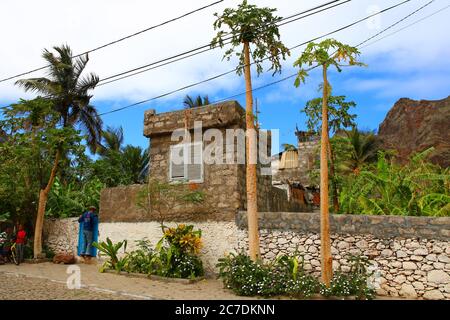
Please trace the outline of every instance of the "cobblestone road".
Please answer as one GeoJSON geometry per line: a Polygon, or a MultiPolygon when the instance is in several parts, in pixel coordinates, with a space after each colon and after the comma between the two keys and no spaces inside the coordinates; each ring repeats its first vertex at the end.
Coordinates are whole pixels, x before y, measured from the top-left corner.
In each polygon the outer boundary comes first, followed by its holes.
{"type": "Polygon", "coordinates": [[[0,296],[0,300],[120,300],[137,299],[135,298],[112,293],[107,293],[85,289],[69,290],[65,283],[60,283],[49,280],[37,278],[32,278],[21,275],[7,274],[1,274],[0,296]]]}
{"type": "Polygon", "coordinates": [[[224,289],[221,281],[214,279],[207,279],[191,284],[184,284],[137,278],[132,278],[115,274],[103,273],[98,272],[99,265],[91,265],[79,264],[82,289],[68,290],[66,284],[68,276],[67,265],[61,265],[50,263],[29,264],[25,263],[18,266],[12,264],[0,265],[0,276],[5,285],[0,285],[0,299],[131,299],[171,299],[196,300],[249,299],[235,295],[230,291],[224,289]]]}

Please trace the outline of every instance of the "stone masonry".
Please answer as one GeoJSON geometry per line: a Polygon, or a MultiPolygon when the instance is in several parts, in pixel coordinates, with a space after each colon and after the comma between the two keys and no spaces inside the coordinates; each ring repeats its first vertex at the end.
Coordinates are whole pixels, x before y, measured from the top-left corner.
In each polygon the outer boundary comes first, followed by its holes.
{"type": "MultiPolygon", "coordinates": [[[[334,270],[349,271],[348,255],[364,255],[368,257],[375,272],[371,280],[379,295],[398,297],[432,299],[450,299],[450,238],[448,233],[450,229],[450,218],[446,217],[440,218],[384,216],[331,215],[332,246],[333,264],[334,270]]],[[[319,214],[305,213],[260,213],[261,241],[261,252],[264,259],[271,260],[280,254],[294,253],[297,249],[304,259],[304,269],[316,275],[320,275],[320,255],[319,214]]],[[[241,229],[238,242],[238,250],[247,250],[246,213],[241,211],[237,217],[237,224],[241,229]]]]}

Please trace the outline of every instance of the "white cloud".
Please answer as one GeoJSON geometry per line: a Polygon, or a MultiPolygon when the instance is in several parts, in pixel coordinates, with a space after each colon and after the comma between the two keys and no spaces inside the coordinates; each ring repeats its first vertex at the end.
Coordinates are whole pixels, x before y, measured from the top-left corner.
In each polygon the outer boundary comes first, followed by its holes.
{"type": "MultiPolygon", "coordinates": [[[[212,2],[212,0],[190,1],[175,0],[161,1],[134,0],[130,1],[108,0],[66,2],[54,0],[5,0],[0,3],[1,21],[2,41],[0,78],[25,71],[43,65],[41,49],[67,43],[78,53],[144,28],[153,25],[212,2]]],[[[236,6],[238,0],[227,0],[220,4],[196,14],[91,54],[87,70],[96,72],[101,78],[181,52],[208,43],[214,34],[212,26],[214,12],[221,12],[225,7],[236,6]]],[[[384,57],[392,58],[389,65],[375,64],[369,68],[375,68],[380,72],[402,72],[427,68],[440,68],[436,62],[440,61],[444,64],[443,56],[448,58],[450,39],[446,33],[450,26],[444,12],[411,28],[368,47],[364,56],[369,60],[384,57]]],[[[223,50],[219,49],[96,89],[95,100],[100,100],[133,102],[154,96],[233,68],[233,62],[221,61],[223,50]]],[[[282,39],[289,47],[364,17],[373,6],[384,8],[400,1],[365,1],[356,1],[294,23],[281,27],[282,39]]],[[[382,29],[428,1],[412,1],[385,14],[378,18],[332,36],[351,44],[355,44],[380,30],[376,26],[382,29]]],[[[279,16],[286,16],[325,2],[326,0],[303,1],[291,0],[261,0],[249,2],[262,6],[277,7],[279,16]]],[[[210,82],[192,90],[215,96],[219,92],[235,93],[243,91],[243,82],[235,76],[231,75],[210,82]]],[[[10,82],[0,84],[0,95],[2,102],[28,96],[10,82]]],[[[297,93],[282,85],[280,94],[266,99],[281,98],[292,94],[295,100],[297,93]]],[[[424,16],[443,6],[442,1],[437,1],[416,17],[424,16]]],[[[290,65],[302,50],[295,50],[285,65],[290,65]]],[[[403,86],[401,79],[394,78],[395,83],[403,86]]],[[[188,92],[181,92],[177,97],[182,96],[188,92]]],[[[42,72],[31,76],[42,76],[42,72]]]]}

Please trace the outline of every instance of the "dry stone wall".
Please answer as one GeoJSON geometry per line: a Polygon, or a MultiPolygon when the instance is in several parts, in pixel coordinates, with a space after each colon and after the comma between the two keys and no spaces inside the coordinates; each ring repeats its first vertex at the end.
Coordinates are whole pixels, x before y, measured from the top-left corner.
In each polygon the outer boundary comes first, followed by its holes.
{"type": "MultiPolygon", "coordinates": [[[[339,216],[333,215],[331,219],[332,223],[332,250],[334,270],[348,272],[350,268],[348,259],[349,255],[363,255],[368,257],[374,271],[374,275],[371,280],[379,295],[398,297],[432,299],[450,299],[450,239],[447,235],[450,228],[450,218],[403,217],[383,216],[339,216]]],[[[306,270],[316,275],[320,275],[320,256],[319,215],[312,213],[260,213],[261,251],[264,260],[271,260],[280,254],[293,253],[297,250],[304,258],[306,270]]],[[[246,213],[241,211],[237,217],[237,223],[240,228],[238,246],[239,250],[247,250],[246,213]]]]}

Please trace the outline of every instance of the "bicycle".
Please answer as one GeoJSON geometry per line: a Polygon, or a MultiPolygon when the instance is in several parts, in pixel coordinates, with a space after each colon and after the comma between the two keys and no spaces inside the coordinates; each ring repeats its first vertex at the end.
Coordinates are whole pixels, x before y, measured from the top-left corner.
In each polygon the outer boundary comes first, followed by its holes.
{"type": "Polygon", "coordinates": [[[16,248],[16,243],[14,242],[11,246],[9,251],[8,256],[9,261],[13,262],[14,264],[19,265],[20,263],[16,248]]]}

